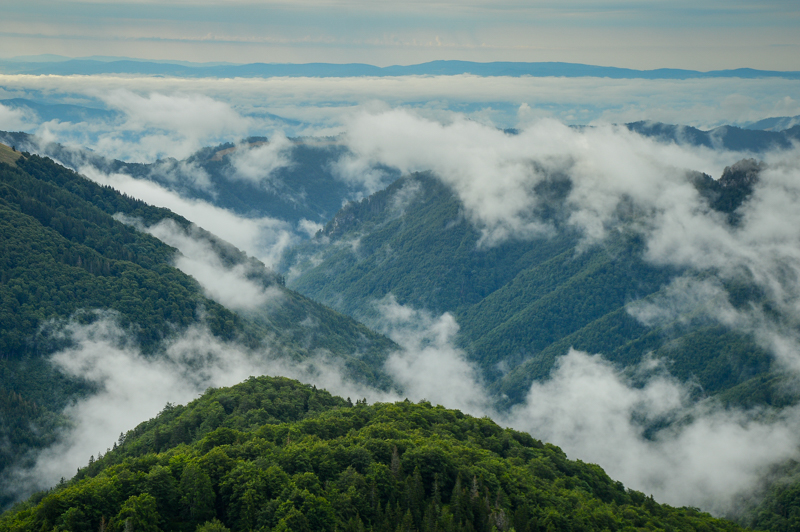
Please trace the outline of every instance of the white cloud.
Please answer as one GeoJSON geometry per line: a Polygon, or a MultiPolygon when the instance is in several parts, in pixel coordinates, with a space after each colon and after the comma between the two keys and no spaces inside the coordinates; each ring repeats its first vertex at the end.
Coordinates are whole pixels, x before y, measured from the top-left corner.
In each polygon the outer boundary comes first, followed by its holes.
{"type": "MultiPolygon", "coordinates": [[[[130,129],[160,129],[177,132],[177,128],[198,127],[198,133],[180,130],[186,138],[175,144],[179,147],[198,136],[243,135],[243,127],[252,135],[263,134],[270,136],[276,125],[269,120],[243,118],[250,114],[267,112],[310,125],[295,128],[294,135],[339,133],[349,116],[365,107],[374,110],[378,101],[387,106],[415,108],[429,118],[443,120],[457,112],[480,117],[489,111],[495,124],[502,127],[525,126],[533,115],[546,115],[570,123],[617,122],[652,120],[703,127],[749,122],[772,116],[800,116],[800,102],[796,99],[798,80],[766,79],[619,80],[603,78],[428,76],[337,78],[196,79],[128,76],[53,76],[1,75],[0,82],[7,90],[24,97],[28,93],[45,94],[52,99],[67,94],[96,97],[125,112],[144,114],[142,119],[131,118],[130,129]],[[163,119],[158,112],[175,104],[175,110],[166,110],[163,119]],[[205,104],[210,105],[210,112],[205,114],[205,104]]],[[[113,146],[118,152],[125,146],[113,146]]]]}
{"type": "Polygon", "coordinates": [[[83,379],[97,386],[98,392],[79,400],[64,411],[73,425],[64,431],[55,445],[40,452],[33,468],[11,472],[19,497],[53,485],[61,478],[70,478],[78,468],[86,465],[90,456],[105,452],[117,439],[119,434],[129,431],[139,423],[157,415],[166,403],[184,404],[196,398],[210,387],[232,386],[251,376],[265,375],[281,375],[312,382],[335,393],[360,397],[367,395],[365,389],[345,379],[341,362],[321,352],[302,362],[281,359],[280,348],[274,350],[268,346],[253,350],[231,343],[222,342],[202,326],[190,327],[165,343],[163,353],[158,356],[144,356],[126,332],[119,328],[113,316],[102,316],[92,325],[66,324],[64,336],[72,339],[74,346],[54,354],[49,360],[61,372],[71,377],[83,379]]]}
{"type": "Polygon", "coordinates": [[[292,165],[291,154],[293,144],[281,133],[277,133],[270,138],[269,142],[261,143],[254,145],[238,145],[230,158],[230,163],[233,171],[228,175],[229,179],[246,181],[256,184],[260,184],[269,187],[273,174],[276,170],[292,165]]]}
{"type": "Polygon", "coordinates": [[[486,395],[477,369],[464,357],[464,352],[453,345],[459,326],[449,312],[435,318],[430,313],[399,304],[391,293],[376,304],[379,313],[378,328],[403,348],[399,351],[392,353],[387,360],[384,368],[400,388],[405,396],[418,400],[426,399],[434,403],[456,407],[474,415],[486,415],[491,412],[490,400],[486,395]]]}
{"type": "Polygon", "coordinates": [[[196,94],[174,94],[150,93],[146,97],[122,88],[105,93],[97,92],[98,97],[110,107],[124,113],[124,121],[114,129],[101,136],[97,143],[97,150],[112,157],[118,157],[125,154],[136,162],[146,162],[156,158],[168,156],[183,159],[205,145],[220,139],[245,135],[252,125],[250,119],[241,116],[228,104],[204,95],[196,94]],[[134,147],[130,146],[131,134],[140,135],[134,147]]]}
{"type": "Polygon", "coordinates": [[[0,103],[0,130],[9,131],[23,131],[28,129],[38,121],[36,116],[26,110],[8,107],[0,103]]]}
{"type": "Polygon", "coordinates": [[[264,286],[256,280],[258,271],[253,271],[256,266],[248,263],[238,264],[233,266],[225,265],[209,241],[194,233],[185,231],[173,221],[167,219],[144,229],[149,233],[179,250],[180,254],[174,258],[176,268],[191,276],[200,283],[208,297],[233,310],[253,310],[264,307],[268,303],[277,303],[283,294],[277,285],[264,286]]]}
{"type": "Polygon", "coordinates": [[[298,228],[299,232],[303,233],[309,237],[309,238],[313,237],[320,231],[324,228],[323,224],[306,219],[303,219],[298,222],[298,228]]]}
{"type": "Polygon", "coordinates": [[[600,357],[572,351],[558,361],[550,380],[533,385],[524,403],[514,408],[508,421],[517,428],[529,431],[535,436],[559,445],[572,457],[600,464],[612,478],[621,480],[630,487],[654,494],[657,500],[675,505],[697,506],[720,515],[736,511],[737,497],[751,494],[770,467],[798,456],[797,432],[800,413],[797,408],[787,409],[771,419],[756,412],[717,408],[712,404],[691,404],[687,388],[667,375],[656,373],[641,387],[634,386],[614,368],[600,357]],[[660,420],[672,421],[672,425],[649,438],[645,433],[649,423],[660,420]]]}
{"type": "Polygon", "coordinates": [[[201,226],[240,249],[257,258],[270,267],[277,263],[284,249],[294,241],[295,235],[289,223],[269,217],[253,218],[245,218],[201,200],[187,199],[150,181],[133,178],[125,174],[104,174],[92,166],[80,168],[80,173],[100,184],[107,185],[153,205],[167,208],[192,221],[197,221],[201,226]]]}

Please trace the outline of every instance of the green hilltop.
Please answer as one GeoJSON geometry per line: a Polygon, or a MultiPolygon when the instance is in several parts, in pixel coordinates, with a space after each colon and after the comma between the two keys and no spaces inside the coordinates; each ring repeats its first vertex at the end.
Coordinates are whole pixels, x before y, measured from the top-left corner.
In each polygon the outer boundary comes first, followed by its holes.
{"type": "Polygon", "coordinates": [[[168,405],[160,415],[128,432],[102,457],[93,458],[75,477],[20,504],[0,518],[0,529],[15,532],[40,530],[99,531],[250,531],[433,531],[646,530],[701,531],[741,529],[737,525],[688,508],[672,508],[610,479],[599,466],[569,460],[559,448],[536,440],[528,434],[502,428],[487,418],[480,419],[425,402],[366,405],[365,401],[350,402],[290,379],[259,377],[230,388],[212,389],[184,407],[168,405]]]}

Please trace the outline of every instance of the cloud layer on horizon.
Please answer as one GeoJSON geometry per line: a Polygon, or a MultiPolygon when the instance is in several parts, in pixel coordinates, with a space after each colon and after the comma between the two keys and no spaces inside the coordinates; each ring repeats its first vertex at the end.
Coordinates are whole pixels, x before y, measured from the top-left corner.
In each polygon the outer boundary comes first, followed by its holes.
{"type": "Polygon", "coordinates": [[[800,81],[773,79],[618,80],[598,78],[561,78],[450,76],[412,76],[380,78],[307,78],[199,79],[123,76],[56,76],[0,75],[0,99],[21,98],[58,103],[71,103],[117,110],[120,117],[112,122],[90,121],[77,124],[54,121],[42,123],[0,105],[0,130],[24,129],[51,141],[90,148],[103,155],[131,161],[147,162],[167,156],[181,159],[204,145],[238,140],[249,135],[286,134],[290,136],[341,134],[354,115],[367,111],[403,107],[431,119],[446,122],[464,116],[481,123],[502,128],[525,127],[545,117],[571,124],[621,123],[648,120],[707,128],[724,124],[752,122],[771,116],[800,116],[800,100],[796,99],[800,81]]]}

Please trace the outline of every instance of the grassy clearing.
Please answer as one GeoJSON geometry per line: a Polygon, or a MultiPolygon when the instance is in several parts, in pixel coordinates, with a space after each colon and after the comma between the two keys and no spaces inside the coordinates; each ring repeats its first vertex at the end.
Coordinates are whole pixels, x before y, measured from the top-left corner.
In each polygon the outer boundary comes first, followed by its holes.
{"type": "Polygon", "coordinates": [[[0,143],[0,162],[9,164],[15,167],[15,162],[21,155],[19,152],[12,150],[12,148],[4,144],[0,143]]]}

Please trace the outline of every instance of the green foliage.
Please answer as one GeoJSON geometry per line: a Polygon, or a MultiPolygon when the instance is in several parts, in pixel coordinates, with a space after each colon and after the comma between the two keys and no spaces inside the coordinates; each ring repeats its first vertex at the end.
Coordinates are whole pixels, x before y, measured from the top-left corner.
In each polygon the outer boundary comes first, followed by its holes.
{"type": "Polygon", "coordinates": [[[736,525],[689,508],[671,508],[611,480],[598,466],[567,459],[561,450],[522,433],[500,427],[487,418],[478,419],[425,402],[368,405],[363,402],[352,405],[321,390],[288,379],[260,377],[230,388],[210,390],[191,404],[166,408],[158,417],[128,432],[118,447],[84,469],[74,479],[36,497],[0,517],[0,529],[12,532],[58,529],[77,531],[105,529],[114,530],[214,531],[279,530],[310,531],[456,531],[623,530],[635,528],[658,530],[739,530],[736,525]],[[153,450],[154,434],[169,434],[182,425],[188,430],[184,441],[160,450],[153,450]],[[225,412],[215,430],[201,431],[205,415],[216,415],[219,406],[225,412]],[[253,424],[247,413],[262,410],[269,416],[267,423],[253,424]]]}
{"type": "MultiPolygon", "coordinates": [[[[537,191],[545,201],[536,216],[552,225],[552,233],[527,240],[509,240],[496,245],[483,244],[481,231],[466,217],[463,206],[451,189],[429,174],[414,174],[359,202],[346,205],[316,239],[291,251],[282,268],[302,271],[288,282],[290,287],[369,324],[381,325],[375,301],[391,293],[398,302],[438,313],[451,312],[460,326],[458,341],[474,361],[482,367],[494,392],[510,404],[521,400],[533,381],[547,377],[556,359],[572,347],[602,355],[624,367],[638,363],[648,352],[671,361],[670,368],[678,377],[698,383],[705,394],[754,387],[770,369],[771,357],[748,335],[696,319],[658,327],[645,327],[627,312],[631,302],[658,296],[676,275],[693,275],[687,271],[650,265],[643,257],[645,249],[641,238],[623,231],[612,232],[602,244],[587,245],[562,222],[568,211],[564,203],[570,182],[554,178],[543,183],[537,191]]],[[[751,191],[755,162],[733,166],[718,183],[707,176],[694,176],[694,183],[714,208],[733,215],[751,191]]],[[[727,286],[734,305],[758,304],[760,296],[749,284],[727,286]]],[[[731,402],[745,399],[740,394],[728,396],[731,402]]],[[[787,401],[775,395],[771,402],[787,401]]]]}
{"type": "MultiPolygon", "coordinates": [[[[193,325],[205,326],[217,337],[257,348],[268,338],[271,348],[297,360],[323,349],[344,360],[345,369],[378,386],[386,385],[386,378],[377,371],[388,352],[395,347],[392,342],[350,319],[283,287],[282,278],[236,248],[168,210],[155,207],[95,183],[47,159],[25,153],[13,166],[0,163],[0,364],[0,406],[4,407],[0,425],[0,474],[12,464],[24,466],[32,455],[25,451],[53,444],[59,428],[69,423],[59,412],[76,398],[94,391],[87,383],[61,375],[42,358],[71,344],[61,331],[70,320],[85,324],[109,316],[134,338],[136,345],[148,356],[160,356],[163,342],[193,325]],[[175,249],[113,217],[120,213],[140,220],[148,226],[168,218],[209,243],[227,266],[246,265],[253,280],[267,286],[275,285],[283,293],[279,304],[262,313],[237,314],[206,297],[197,281],[172,266],[175,249]]],[[[0,508],[10,502],[0,491],[0,508]]]]}

